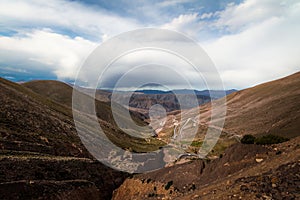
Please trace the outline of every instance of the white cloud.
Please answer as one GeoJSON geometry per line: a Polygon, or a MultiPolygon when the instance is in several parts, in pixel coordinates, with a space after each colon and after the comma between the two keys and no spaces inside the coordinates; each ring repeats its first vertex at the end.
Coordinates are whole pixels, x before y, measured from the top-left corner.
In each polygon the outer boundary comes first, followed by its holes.
{"type": "Polygon", "coordinates": [[[228,4],[225,10],[217,12],[216,14],[219,18],[214,25],[220,28],[226,28],[230,31],[237,31],[243,28],[246,28],[274,17],[282,17],[289,12],[289,8],[288,4],[294,0],[290,1],[282,0],[277,0],[275,3],[274,0],[246,0],[240,4],[236,4],[232,3],[228,4]]]}
{"type": "Polygon", "coordinates": [[[196,38],[197,35],[200,30],[204,27],[202,24],[203,22],[200,21],[197,13],[192,13],[194,14],[183,14],[174,19],[169,23],[162,25],[162,29],[163,28],[171,30],[175,30],[186,34],[190,36],[191,37],[196,38]]]}
{"type": "Polygon", "coordinates": [[[162,1],[157,4],[159,7],[164,7],[175,6],[179,4],[190,3],[194,1],[192,0],[170,0],[166,1],[162,1]]]}
{"type": "Polygon", "coordinates": [[[61,0],[42,1],[38,0],[29,0],[25,1],[19,0],[0,0],[0,16],[1,26],[3,26],[18,30],[23,27],[26,27],[27,25],[36,27],[40,26],[45,27],[59,27],[63,29],[67,29],[78,33],[89,34],[100,39],[104,33],[111,36],[127,30],[131,30],[139,26],[136,20],[119,16],[115,14],[99,8],[96,9],[76,2],[61,0]]]}
{"type": "Polygon", "coordinates": [[[2,0],[0,3],[0,26],[10,31],[12,30],[18,33],[12,36],[0,36],[0,62],[6,64],[17,67],[35,68],[34,67],[47,69],[56,74],[58,78],[74,78],[77,69],[88,54],[95,48],[97,44],[84,38],[85,36],[90,37],[98,42],[106,40],[110,37],[125,31],[135,29],[138,25],[136,20],[119,16],[100,8],[95,8],[76,2],[61,0],[42,1],[36,0],[29,0],[25,1],[19,0],[12,1],[8,0],[2,0]],[[72,38],[68,35],[76,35],[72,38]],[[83,37],[75,36],[77,35],[83,35],[83,37]]]}
{"type": "Polygon", "coordinates": [[[200,17],[201,20],[206,19],[208,19],[214,16],[214,13],[210,12],[211,13],[203,13],[200,17]]]}
{"type": "Polygon", "coordinates": [[[1,61],[8,63],[15,62],[17,61],[16,57],[22,56],[23,60],[19,62],[33,63],[37,63],[44,67],[45,67],[52,71],[60,78],[74,78],[76,73],[76,69],[80,66],[88,54],[96,47],[96,43],[86,40],[80,37],[71,38],[68,36],[55,33],[48,29],[43,30],[35,30],[29,33],[24,34],[11,37],[0,37],[0,53],[1,61]],[[8,55],[4,56],[4,52],[10,52],[8,55]]]}
{"type": "Polygon", "coordinates": [[[246,0],[240,4],[229,3],[225,10],[212,13],[181,15],[162,27],[183,32],[201,41],[204,48],[215,63],[227,88],[235,87],[239,89],[251,86],[287,75],[300,70],[300,59],[299,55],[300,51],[300,28],[299,24],[300,18],[300,2],[292,0],[280,0],[276,2],[269,0],[246,0]],[[209,32],[213,30],[220,31],[222,35],[206,41],[200,38],[201,34],[205,30],[209,32]],[[215,17],[215,20],[207,21],[202,19],[215,17]]]}
{"type": "MultiPolygon", "coordinates": [[[[243,88],[296,72],[300,70],[300,37],[300,28],[299,24],[300,18],[300,2],[295,0],[246,0],[239,4],[229,4],[224,10],[213,13],[197,13],[189,14],[182,12],[175,18],[171,19],[168,23],[163,23],[170,14],[162,15],[159,9],[160,7],[165,9],[171,6],[177,6],[178,0],[170,2],[154,4],[154,9],[148,5],[138,4],[142,6],[131,12],[146,12],[142,14],[152,17],[156,26],[182,32],[193,38],[200,40],[208,54],[216,64],[227,87],[243,88]]],[[[35,65],[39,64],[53,72],[60,78],[74,78],[77,68],[91,51],[95,48],[97,44],[87,39],[89,35],[98,41],[105,41],[110,37],[119,33],[137,28],[142,26],[139,19],[125,18],[101,8],[94,8],[74,1],[60,0],[45,1],[33,0],[21,1],[1,0],[0,5],[0,25],[3,30],[16,30],[18,34],[11,36],[0,36],[0,63],[15,63],[17,67],[35,65]],[[72,37],[67,35],[81,35],[81,37],[72,37]]],[[[145,23],[143,27],[149,25],[145,23]]]]}
{"type": "Polygon", "coordinates": [[[218,22],[222,21],[227,22],[224,24],[234,28],[239,28],[242,30],[234,34],[223,36],[214,41],[205,44],[205,48],[209,55],[213,60],[219,70],[225,84],[228,87],[244,88],[284,76],[300,70],[300,59],[299,55],[300,51],[300,28],[299,24],[300,18],[300,4],[295,1],[289,1],[290,5],[284,1],[279,1],[277,6],[270,4],[268,0],[264,1],[247,0],[242,5],[230,6],[223,12],[227,15],[222,15],[218,22]],[[266,10],[259,16],[249,13],[246,8],[257,10],[266,10]],[[283,8],[278,9],[279,5],[283,8]],[[281,10],[280,14],[277,10],[281,10]],[[244,24],[248,25],[246,28],[244,24]]]}

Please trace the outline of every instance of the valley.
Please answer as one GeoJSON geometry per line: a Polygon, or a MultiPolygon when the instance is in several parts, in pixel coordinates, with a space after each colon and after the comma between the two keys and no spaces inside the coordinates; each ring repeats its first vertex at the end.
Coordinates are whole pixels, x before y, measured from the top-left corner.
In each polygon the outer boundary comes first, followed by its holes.
{"type": "MultiPolygon", "coordinates": [[[[299,198],[299,165],[300,95],[300,72],[287,77],[229,94],[221,99],[205,100],[199,108],[188,108],[178,111],[177,107],[168,103],[162,105],[169,108],[163,124],[156,132],[157,136],[146,140],[127,135],[115,122],[111,108],[109,92],[97,91],[95,103],[98,120],[106,135],[114,144],[126,150],[139,153],[156,150],[168,144],[173,139],[182,137],[196,126],[198,130],[195,138],[179,145],[186,145],[186,153],[179,157],[173,157],[166,152],[164,156],[165,168],[141,174],[131,174],[118,171],[108,167],[95,159],[84,146],[77,134],[72,115],[72,86],[56,81],[35,81],[19,84],[0,79],[1,90],[0,147],[1,151],[0,160],[0,199],[30,198],[49,199],[194,199],[281,199],[286,198],[295,199],[299,198]],[[203,144],[206,131],[211,123],[211,105],[215,105],[214,120],[218,121],[221,112],[220,101],[226,97],[227,107],[224,127],[213,126],[209,129],[221,131],[221,135],[213,149],[204,159],[196,155],[203,144]],[[271,145],[241,144],[240,139],[247,134],[259,137],[270,134],[290,138],[287,142],[271,145]]],[[[130,114],[135,123],[147,127],[150,121],[146,111],[151,105],[163,102],[176,102],[172,94],[139,94],[132,96],[130,107],[130,114]],[[145,101],[142,99],[151,99],[144,104],[136,103],[145,101]]],[[[117,116],[122,117],[126,109],[118,104],[117,116]]],[[[92,98],[89,94],[81,93],[85,99],[92,98]]],[[[80,113],[83,117],[88,117],[90,113],[80,113]]],[[[93,128],[87,126],[89,131],[93,133],[93,128]]]]}

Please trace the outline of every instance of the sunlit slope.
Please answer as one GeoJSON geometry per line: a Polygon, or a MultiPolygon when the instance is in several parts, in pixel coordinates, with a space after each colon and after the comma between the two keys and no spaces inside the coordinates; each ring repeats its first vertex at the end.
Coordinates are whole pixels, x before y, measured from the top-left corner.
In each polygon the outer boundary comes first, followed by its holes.
{"type": "MultiPolygon", "coordinates": [[[[256,135],[259,134],[275,134],[287,137],[294,137],[300,135],[300,72],[294,74],[284,78],[266,83],[247,89],[232,93],[226,97],[227,105],[227,114],[226,114],[224,130],[225,132],[239,135],[252,134],[256,135]]],[[[211,104],[209,103],[200,107],[201,112],[200,119],[201,125],[210,123],[211,104]]],[[[218,117],[218,105],[216,108],[216,120],[221,120],[218,117]]],[[[190,112],[196,112],[197,108],[189,111],[190,112]]],[[[222,100],[218,100],[214,102],[217,104],[222,100]]]]}

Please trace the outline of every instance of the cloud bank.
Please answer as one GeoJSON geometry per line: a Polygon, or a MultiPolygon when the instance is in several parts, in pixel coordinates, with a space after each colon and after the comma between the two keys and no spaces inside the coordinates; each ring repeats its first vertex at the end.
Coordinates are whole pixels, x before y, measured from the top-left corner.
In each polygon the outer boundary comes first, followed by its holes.
{"type": "MultiPolygon", "coordinates": [[[[22,1],[14,1],[2,0],[0,4],[0,69],[34,70],[54,73],[58,79],[73,79],[76,75],[78,68],[98,44],[119,33],[137,28],[152,27],[164,28],[182,32],[194,39],[204,48],[215,64],[220,73],[226,87],[241,89],[274,79],[299,71],[300,67],[300,36],[300,2],[296,0],[249,0],[226,3],[223,7],[219,6],[214,9],[205,9],[208,4],[200,5],[197,1],[188,0],[183,2],[179,1],[146,3],[127,4],[126,13],[119,12],[125,4],[113,5],[109,8],[75,1],[57,0],[47,2],[34,0],[22,1]],[[173,12],[167,12],[168,8],[173,12]],[[178,11],[174,13],[176,7],[178,11]]],[[[170,57],[168,65],[174,65],[170,57]]],[[[182,72],[188,74],[188,70],[182,72]]]]}

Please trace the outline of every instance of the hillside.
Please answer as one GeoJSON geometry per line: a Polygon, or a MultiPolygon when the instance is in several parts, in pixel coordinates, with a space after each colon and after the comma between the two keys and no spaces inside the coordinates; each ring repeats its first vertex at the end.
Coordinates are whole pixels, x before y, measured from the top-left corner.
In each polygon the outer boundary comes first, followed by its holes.
{"type": "MultiPolygon", "coordinates": [[[[163,169],[136,176],[125,181],[114,193],[114,199],[153,199],[232,199],[299,199],[300,178],[300,131],[300,72],[287,77],[233,93],[227,96],[227,112],[225,126],[220,139],[214,149],[214,156],[209,155],[206,159],[185,160],[182,164],[175,164],[163,169]],[[291,138],[288,142],[268,146],[239,144],[236,139],[234,144],[228,142],[233,136],[247,134],[259,135],[276,134],[291,138]]],[[[201,141],[205,128],[210,121],[210,113],[211,103],[200,106],[201,114],[198,124],[200,128],[201,141]]],[[[168,117],[167,127],[162,133],[173,127],[172,122],[181,118],[176,114],[168,117]]],[[[197,112],[196,108],[186,111],[186,115],[197,112]]],[[[181,124],[185,122],[189,118],[183,118],[181,124]]],[[[222,100],[216,100],[215,106],[222,100]]],[[[169,134],[173,133],[172,128],[169,134]]]]}
{"type": "MultiPolygon", "coordinates": [[[[20,85],[0,78],[1,96],[0,137],[0,199],[30,198],[57,199],[110,199],[114,189],[113,199],[225,199],[299,199],[300,143],[300,72],[287,77],[233,93],[227,96],[227,112],[224,130],[213,153],[208,155],[207,159],[188,159],[172,164],[168,167],[143,174],[137,174],[129,177],[129,174],[115,171],[94,160],[83,146],[77,134],[72,117],[71,102],[72,88],[66,84],[54,81],[38,81],[20,85]],[[267,146],[241,144],[231,137],[246,134],[260,135],[275,134],[291,138],[289,142],[267,146]]],[[[165,144],[152,137],[150,144],[144,140],[131,137],[119,129],[113,119],[110,103],[96,100],[96,108],[100,125],[110,140],[124,149],[131,147],[133,151],[142,152],[151,151],[165,144]]],[[[159,134],[159,138],[170,137],[175,126],[174,119],[180,122],[179,126],[187,121],[190,114],[198,111],[194,108],[184,111],[186,118],[180,119],[178,112],[170,112],[165,127],[159,134]]],[[[200,128],[198,140],[203,139],[203,134],[210,120],[211,102],[200,106],[200,122],[195,122],[200,128]]],[[[121,105],[116,105],[118,116],[123,117],[125,109],[121,105]]],[[[146,123],[136,117],[137,123],[146,123]]],[[[82,94],[85,99],[92,98],[88,95],[82,94]]],[[[212,103],[216,105],[222,100],[216,100],[212,103]]],[[[81,113],[85,117],[90,113],[81,113]]]]}
{"type": "Polygon", "coordinates": [[[0,122],[0,153],[1,172],[0,181],[0,199],[34,198],[48,198],[53,199],[65,197],[64,199],[70,199],[77,195],[77,190],[82,191],[81,195],[88,196],[93,195],[100,199],[107,199],[111,195],[111,191],[119,185],[126,176],[126,174],[113,170],[98,162],[93,159],[82,144],[76,132],[72,118],[72,113],[70,109],[60,104],[45,98],[18,84],[0,78],[1,95],[0,96],[0,107],[1,111],[0,122]],[[103,191],[100,194],[98,188],[103,191]],[[112,181],[117,178],[117,181],[112,181]]]}
{"type": "Polygon", "coordinates": [[[300,72],[297,73],[284,78],[256,86],[245,90],[230,94],[227,98],[227,104],[228,112],[226,118],[225,128],[228,132],[232,132],[238,134],[275,134],[287,137],[292,137],[299,136],[300,124],[300,72]]]}
{"type": "Polygon", "coordinates": [[[36,81],[31,81],[23,83],[21,84],[24,86],[30,89],[36,93],[48,98],[52,100],[70,107],[72,107],[72,87],[62,82],[51,80],[34,80],[36,81]]]}
{"type": "MultiPolygon", "coordinates": [[[[144,140],[138,139],[132,137],[120,130],[120,128],[130,131],[137,134],[147,134],[152,133],[152,129],[148,128],[147,123],[142,120],[145,116],[138,112],[131,110],[130,113],[132,120],[137,124],[141,126],[141,128],[137,130],[133,129],[130,124],[131,119],[127,118],[125,115],[127,111],[123,106],[113,103],[115,110],[113,115],[111,107],[111,102],[102,102],[95,98],[95,110],[98,118],[99,118],[101,127],[105,132],[107,136],[117,145],[126,149],[130,148],[137,152],[145,152],[156,149],[163,145],[163,143],[151,137],[151,142],[149,143],[144,140]],[[117,124],[114,119],[114,115],[118,117],[121,121],[121,123],[117,124]],[[106,125],[109,123],[109,126],[106,125]]],[[[69,111],[72,107],[72,96],[73,88],[70,86],[62,82],[56,81],[41,80],[39,81],[33,81],[22,84],[27,88],[40,95],[46,98],[48,98],[60,104],[64,107],[66,106],[69,111]]],[[[80,88],[84,93],[81,92],[77,93],[80,96],[78,104],[85,105],[85,102],[92,100],[94,101],[90,95],[91,90],[82,88],[80,88]]]]}
{"type": "MultiPolygon", "coordinates": [[[[300,72],[297,73],[284,78],[266,83],[247,89],[233,93],[227,96],[227,111],[225,125],[225,131],[234,134],[242,135],[247,134],[252,134],[256,135],[263,134],[275,134],[290,138],[300,135],[300,78],[300,72]]],[[[209,105],[205,105],[203,109],[209,108],[209,105]]]]}
{"type": "MultiPolygon", "coordinates": [[[[152,105],[161,104],[165,108],[167,112],[170,112],[182,109],[189,109],[194,107],[191,102],[192,94],[195,93],[198,101],[198,106],[211,101],[209,90],[200,91],[196,90],[175,90],[176,94],[182,99],[186,102],[185,107],[181,107],[175,94],[171,91],[149,90],[137,90],[130,98],[129,105],[132,117],[139,123],[139,119],[149,118],[148,111],[152,105]]],[[[22,85],[43,96],[69,107],[72,107],[72,92],[73,88],[69,85],[65,83],[59,81],[51,80],[36,80],[22,83],[22,85]]],[[[110,101],[112,93],[109,91],[101,90],[97,90],[95,95],[98,103],[103,107],[109,109],[110,101]]],[[[126,92],[118,92],[116,96],[118,102],[123,102],[128,95],[126,92]]],[[[222,93],[219,91],[213,91],[213,98],[221,98],[222,93]]],[[[89,94],[91,90],[82,88],[85,93],[89,94]]],[[[236,90],[228,90],[225,94],[230,94],[236,90]]],[[[100,117],[106,115],[100,115],[100,117]]],[[[124,105],[127,103],[123,103],[124,105]]]]}
{"type": "MultiPolygon", "coordinates": [[[[59,81],[49,80],[36,80],[32,81],[21,84],[36,93],[42,96],[50,99],[67,107],[72,108],[72,96],[73,88],[69,85],[65,83],[59,81]]],[[[105,99],[102,94],[106,94],[105,91],[98,90],[96,96],[97,96],[95,102],[97,114],[99,118],[116,126],[115,122],[112,115],[110,102],[101,101],[98,99],[105,99]]],[[[142,125],[146,124],[140,118],[141,114],[135,111],[131,111],[131,116],[136,123],[142,125]]],[[[116,114],[122,113],[127,111],[121,107],[118,108],[122,109],[116,114]]],[[[89,89],[81,89],[87,94],[89,94],[89,89]]],[[[89,98],[82,93],[82,99],[89,98]]],[[[123,119],[126,120],[126,118],[123,119]]]]}
{"type": "MultiPolygon", "coordinates": [[[[266,83],[250,88],[232,93],[226,97],[226,102],[227,110],[223,132],[224,134],[231,135],[242,135],[249,134],[256,135],[273,134],[283,136],[289,138],[299,136],[300,124],[300,72],[297,73],[284,78],[266,83]]],[[[183,111],[184,116],[194,115],[198,115],[200,120],[197,124],[204,129],[210,122],[211,118],[211,102],[200,106],[200,116],[198,108],[183,111]]],[[[215,120],[220,120],[219,115],[221,111],[219,104],[224,99],[214,100],[215,110],[215,120]]],[[[180,114],[169,117],[169,129],[173,126],[172,121],[174,118],[180,120],[180,114]]],[[[188,119],[182,119],[183,122],[188,119]]]]}
{"type": "MultiPolygon", "coordinates": [[[[51,81],[52,89],[49,85],[41,88],[48,88],[50,98],[46,98],[45,94],[41,93],[41,95],[21,85],[8,81],[4,79],[0,79],[1,94],[0,97],[0,107],[1,111],[0,120],[0,161],[1,165],[0,182],[1,199],[31,198],[64,199],[73,199],[78,195],[84,198],[109,199],[112,194],[113,189],[120,185],[124,179],[128,174],[116,171],[93,159],[92,157],[82,144],[77,134],[75,127],[71,108],[67,105],[70,99],[67,95],[70,88],[68,85],[51,81]],[[66,97],[58,98],[61,91],[66,97]],[[54,88],[59,88],[57,94],[55,94],[54,88]],[[22,191],[20,194],[13,191],[22,191]],[[62,85],[65,89],[59,89],[62,85]]],[[[120,147],[125,148],[131,147],[136,151],[146,151],[155,149],[162,145],[159,141],[155,143],[156,139],[152,139],[153,143],[149,143],[144,140],[132,138],[117,128],[115,124],[111,121],[112,115],[110,108],[106,103],[98,102],[96,105],[98,109],[99,122],[105,133],[110,139],[120,147]]],[[[88,116],[87,113],[81,113],[82,116],[88,116]]],[[[121,110],[119,114],[122,114],[122,107],[117,107],[121,110]]],[[[38,86],[39,91],[45,91],[38,86]]],[[[84,98],[90,98],[88,95],[84,98]]],[[[89,129],[93,127],[86,127],[89,129]]]]}
{"type": "Polygon", "coordinates": [[[131,178],[126,179],[124,183],[114,192],[113,200],[128,199],[139,199],[152,200],[157,199],[192,200],[203,200],[218,199],[222,200],[233,199],[235,200],[240,199],[250,200],[257,199],[272,199],[276,200],[287,199],[299,199],[300,195],[299,191],[300,185],[299,179],[300,163],[300,137],[296,137],[289,141],[284,143],[266,147],[255,145],[236,144],[228,148],[225,152],[222,157],[214,160],[195,160],[181,164],[176,165],[152,172],[144,174],[136,175],[131,178]]]}

